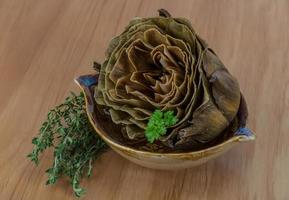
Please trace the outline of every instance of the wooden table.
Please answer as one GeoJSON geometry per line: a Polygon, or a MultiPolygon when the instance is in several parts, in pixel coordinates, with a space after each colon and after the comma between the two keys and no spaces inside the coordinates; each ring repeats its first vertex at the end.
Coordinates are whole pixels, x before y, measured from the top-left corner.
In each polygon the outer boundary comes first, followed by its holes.
{"type": "Polygon", "coordinates": [[[46,176],[45,171],[52,163],[52,152],[45,153],[38,168],[25,157],[32,147],[31,138],[35,135],[48,110],[63,100],[70,90],[79,91],[72,79],[78,75],[92,72],[92,64],[94,60],[103,61],[105,48],[111,38],[122,31],[130,19],[136,16],[157,16],[157,8],[166,8],[174,15],[189,18],[197,31],[218,54],[233,75],[237,77],[248,104],[250,112],[249,126],[257,133],[257,142],[240,145],[221,157],[204,165],[191,169],[172,172],[145,169],[127,161],[111,151],[96,162],[93,176],[82,183],[89,191],[84,199],[123,199],[127,200],[146,199],[153,200],[184,199],[239,199],[282,200],[289,199],[289,20],[289,0],[269,0],[225,1],[203,0],[171,1],[159,0],[84,0],[51,0],[47,1],[31,0],[0,0],[0,7],[0,169],[0,199],[6,200],[10,199],[17,200],[74,199],[71,188],[66,180],[62,180],[55,186],[45,187],[46,176]]]}

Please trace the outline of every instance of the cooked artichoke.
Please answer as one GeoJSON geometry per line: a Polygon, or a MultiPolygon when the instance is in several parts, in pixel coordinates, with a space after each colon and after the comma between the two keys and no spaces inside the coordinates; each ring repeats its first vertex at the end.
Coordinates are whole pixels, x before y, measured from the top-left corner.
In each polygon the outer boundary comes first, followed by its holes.
{"type": "Polygon", "coordinates": [[[167,134],[160,139],[163,144],[172,148],[185,149],[213,141],[217,137],[231,124],[239,108],[240,100],[240,90],[237,80],[231,75],[217,56],[196,33],[188,20],[181,18],[172,18],[167,12],[162,10],[159,17],[133,19],[120,35],[112,39],[106,52],[106,61],[100,66],[98,85],[95,89],[95,99],[98,105],[105,106],[109,111],[112,121],[116,124],[124,125],[123,135],[128,139],[137,140],[143,139],[148,120],[152,113],[157,109],[174,111],[178,119],[177,123],[169,128],[167,134]]]}

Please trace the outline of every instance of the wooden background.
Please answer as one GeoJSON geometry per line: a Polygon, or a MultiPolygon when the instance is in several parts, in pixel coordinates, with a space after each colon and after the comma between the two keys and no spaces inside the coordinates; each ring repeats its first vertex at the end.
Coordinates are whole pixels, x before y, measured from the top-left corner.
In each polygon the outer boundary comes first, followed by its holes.
{"type": "Polygon", "coordinates": [[[0,0],[0,199],[26,200],[75,199],[67,181],[63,180],[54,186],[45,186],[46,177],[45,171],[52,163],[52,152],[45,153],[38,168],[26,159],[26,155],[32,149],[31,138],[35,135],[48,110],[63,100],[70,90],[79,91],[72,79],[78,75],[92,72],[91,66],[94,60],[103,61],[105,48],[112,37],[121,32],[130,19],[136,16],[152,16],[157,15],[156,9],[162,7],[168,9],[175,16],[182,16],[190,19],[196,30],[212,47],[230,70],[238,79],[248,104],[250,112],[249,126],[257,133],[257,139],[255,143],[242,144],[215,160],[196,168],[173,172],[151,170],[140,167],[125,160],[111,150],[95,163],[95,169],[92,178],[83,182],[88,191],[85,199],[98,199],[102,200],[117,199],[134,200],[138,199],[159,200],[215,199],[230,200],[234,199],[283,200],[289,199],[289,20],[289,0],[233,0],[229,1],[223,0],[177,0],[84,0],[0,0]]]}

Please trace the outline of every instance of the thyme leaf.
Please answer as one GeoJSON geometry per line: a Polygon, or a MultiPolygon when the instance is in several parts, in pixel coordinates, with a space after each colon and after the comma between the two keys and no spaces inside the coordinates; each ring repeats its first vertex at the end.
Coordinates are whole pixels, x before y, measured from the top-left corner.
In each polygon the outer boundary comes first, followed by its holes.
{"type": "Polygon", "coordinates": [[[66,176],[70,178],[70,183],[76,196],[79,197],[85,194],[86,190],[80,186],[81,179],[85,176],[89,177],[92,172],[92,164],[107,147],[103,140],[96,134],[86,114],[85,109],[84,95],[82,92],[78,95],[71,93],[71,95],[67,97],[63,103],[50,110],[45,121],[40,128],[38,136],[32,139],[32,143],[34,146],[31,153],[27,157],[37,165],[39,162],[39,157],[43,151],[50,147],[54,148],[54,158],[52,166],[46,170],[48,177],[46,184],[55,184],[61,176],[66,176]]]}

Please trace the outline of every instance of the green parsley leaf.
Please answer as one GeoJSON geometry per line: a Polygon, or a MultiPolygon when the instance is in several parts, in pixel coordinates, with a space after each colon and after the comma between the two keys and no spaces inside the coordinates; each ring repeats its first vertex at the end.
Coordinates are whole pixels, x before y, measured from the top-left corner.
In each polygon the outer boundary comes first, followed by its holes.
{"type": "Polygon", "coordinates": [[[160,110],[155,110],[153,114],[151,116],[148,122],[147,127],[145,131],[145,135],[148,141],[148,142],[152,143],[156,140],[160,138],[161,136],[166,134],[167,128],[168,128],[176,124],[178,120],[174,115],[174,113],[173,111],[169,111],[163,112],[160,110]]]}

